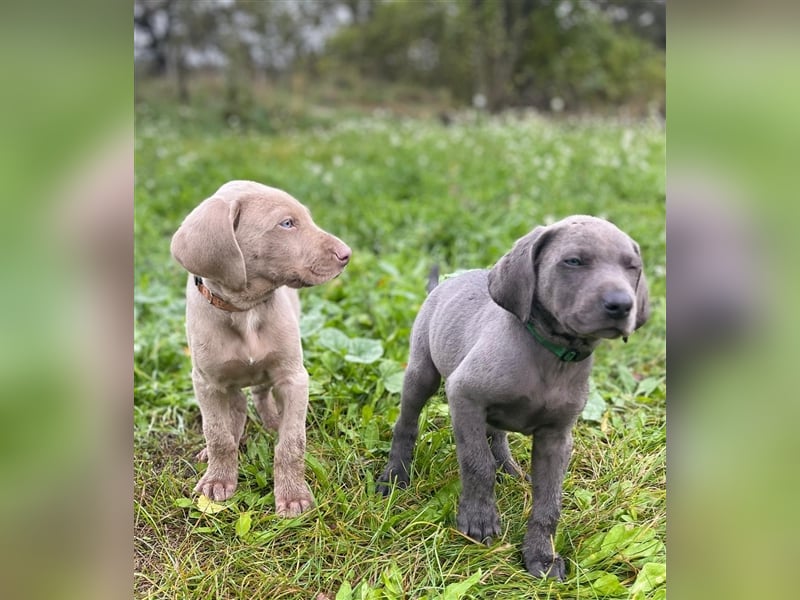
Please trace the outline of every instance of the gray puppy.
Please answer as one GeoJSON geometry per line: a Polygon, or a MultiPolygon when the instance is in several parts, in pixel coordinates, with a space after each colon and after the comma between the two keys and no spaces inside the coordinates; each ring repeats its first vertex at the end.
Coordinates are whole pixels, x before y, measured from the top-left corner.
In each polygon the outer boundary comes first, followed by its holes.
{"type": "Polygon", "coordinates": [[[565,578],[564,560],[554,552],[553,542],[561,509],[562,484],[572,448],[571,430],[586,403],[593,350],[603,338],[626,337],[646,322],[649,314],[648,290],[638,245],[614,225],[599,218],[576,215],[548,226],[539,226],[522,238],[491,270],[472,271],[447,280],[433,290],[421,308],[412,329],[409,362],[404,379],[400,414],[395,427],[388,465],[379,479],[378,491],[388,495],[392,482],[403,488],[408,482],[420,411],[444,378],[456,443],[462,485],[457,518],[457,529],[475,540],[489,542],[501,532],[494,491],[496,468],[515,474],[522,472],[510,455],[506,430],[533,435],[532,480],[534,503],[522,549],[526,569],[536,577],[565,578]]]}

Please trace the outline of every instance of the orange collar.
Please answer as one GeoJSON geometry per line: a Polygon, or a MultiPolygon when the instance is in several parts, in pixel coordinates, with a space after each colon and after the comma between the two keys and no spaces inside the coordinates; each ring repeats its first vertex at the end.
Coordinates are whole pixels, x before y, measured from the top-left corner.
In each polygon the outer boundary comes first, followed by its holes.
{"type": "Polygon", "coordinates": [[[219,297],[214,295],[204,284],[202,278],[198,276],[194,276],[194,280],[196,288],[203,297],[207,299],[209,303],[217,308],[229,312],[245,312],[248,310],[239,308],[231,304],[219,297]]]}

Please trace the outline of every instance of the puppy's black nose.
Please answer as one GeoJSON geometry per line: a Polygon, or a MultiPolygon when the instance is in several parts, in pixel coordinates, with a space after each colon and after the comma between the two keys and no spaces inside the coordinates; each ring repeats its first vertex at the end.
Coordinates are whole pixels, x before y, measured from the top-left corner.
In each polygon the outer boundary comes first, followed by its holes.
{"type": "Polygon", "coordinates": [[[633,305],[633,299],[629,293],[617,290],[604,293],[602,297],[603,306],[607,314],[611,317],[617,319],[627,317],[631,310],[633,305]]]}

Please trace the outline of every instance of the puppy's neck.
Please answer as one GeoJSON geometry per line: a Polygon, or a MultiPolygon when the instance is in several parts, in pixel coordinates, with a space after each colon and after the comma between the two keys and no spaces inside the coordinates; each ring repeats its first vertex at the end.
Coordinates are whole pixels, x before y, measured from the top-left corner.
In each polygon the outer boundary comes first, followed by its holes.
{"type": "Polygon", "coordinates": [[[245,312],[270,301],[275,290],[279,287],[263,279],[258,279],[253,281],[249,281],[244,289],[232,289],[225,286],[217,281],[204,279],[203,283],[208,290],[216,297],[237,308],[239,312],[245,312]]]}
{"type": "MultiPolygon", "coordinates": [[[[559,325],[557,320],[543,307],[535,307],[525,325],[530,325],[535,331],[534,337],[538,338],[540,336],[550,345],[587,356],[591,354],[599,343],[598,339],[589,339],[576,336],[567,332],[559,325]]],[[[553,349],[549,349],[549,352],[553,353],[553,349]]]]}

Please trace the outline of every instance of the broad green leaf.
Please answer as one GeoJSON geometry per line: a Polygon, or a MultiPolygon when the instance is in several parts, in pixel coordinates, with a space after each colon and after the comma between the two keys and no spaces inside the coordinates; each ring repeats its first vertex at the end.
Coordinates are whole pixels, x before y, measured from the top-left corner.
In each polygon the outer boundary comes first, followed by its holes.
{"type": "Polygon", "coordinates": [[[664,550],[664,543],[650,535],[648,539],[634,541],[620,550],[619,554],[629,561],[633,562],[644,558],[655,557],[662,554],[664,550]]]}
{"type": "Polygon", "coordinates": [[[630,523],[616,525],[604,534],[595,535],[586,543],[581,553],[583,557],[580,561],[581,566],[586,568],[617,554],[627,558],[624,551],[631,545],[631,552],[637,555],[645,549],[649,550],[647,555],[651,555],[662,548],[653,539],[656,533],[650,528],[637,527],[630,523]]]}
{"type": "Polygon", "coordinates": [[[201,527],[196,527],[193,531],[196,533],[213,533],[216,531],[214,527],[208,526],[199,526],[201,527]]]}
{"type": "Polygon", "coordinates": [[[648,377],[641,380],[638,384],[636,391],[634,395],[647,397],[659,386],[661,382],[661,378],[652,377],[648,377]]]}
{"type": "Polygon", "coordinates": [[[594,496],[591,490],[578,488],[572,494],[575,501],[578,505],[580,509],[584,510],[588,510],[591,506],[594,498],[594,496]]]}
{"type": "Polygon", "coordinates": [[[189,508],[194,505],[194,501],[190,498],[183,497],[174,500],[173,504],[177,507],[184,508],[189,508]]]}
{"type": "Polygon", "coordinates": [[[631,372],[630,369],[625,366],[620,366],[618,372],[619,381],[621,382],[623,390],[626,392],[631,393],[638,387],[638,383],[631,372]]]}
{"type": "Polygon", "coordinates": [[[350,338],[340,330],[333,328],[324,328],[319,331],[316,338],[318,343],[325,348],[339,354],[343,354],[345,359],[350,362],[369,364],[379,359],[383,354],[383,347],[381,341],[367,338],[350,338]]]}
{"type": "Polygon", "coordinates": [[[404,371],[398,371],[389,376],[384,378],[383,381],[385,389],[390,393],[395,394],[401,394],[404,376],[404,371]]]}
{"type": "Polygon", "coordinates": [[[251,528],[252,520],[252,516],[250,510],[241,514],[240,515],[236,523],[235,528],[236,535],[241,538],[244,538],[249,532],[251,528]]]}
{"type": "Polygon", "coordinates": [[[476,584],[478,583],[482,575],[482,571],[479,569],[478,571],[463,581],[450,584],[445,589],[441,597],[442,600],[460,600],[464,595],[468,591],[476,584]]]}
{"type": "Polygon", "coordinates": [[[319,331],[324,327],[327,318],[322,314],[318,312],[310,312],[301,314],[300,325],[301,337],[304,339],[308,338],[319,331]]]}
{"type": "Polygon", "coordinates": [[[402,384],[405,371],[402,364],[394,360],[389,359],[385,359],[380,362],[378,369],[380,376],[380,380],[386,391],[393,394],[400,393],[402,389],[402,384]]]}
{"type": "Polygon", "coordinates": [[[599,422],[607,409],[606,402],[597,390],[593,382],[590,380],[590,389],[586,405],[582,413],[581,418],[586,421],[599,422]]]}
{"type": "Polygon", "coordinates": [[[361,433],[361,441],[368,450],[374,450],[378,447],[380,440],[380,433],[378,425],[375,421],[370,421],[363,426],[361,433]]]}
{"type": "Polygon", "coordinates": [[[317,343],[327,349],[337,353],[343,354],[347,352],[349,348],[349,338],[340,330],[333,328],[324,328],[319,331],[316,337],[317,343]]]}
{"type": "Polygon", "coordinates": [[[661,563],[646,563],[639,572],[635,581],[630,590],[632,597],[644,597],[644,594],[666,584],[666,565],[661,563]]]}
{"type": "Polygon", "coordinates": [[[312,378],[309,381],[308,391],[310,395],[315,396],[324,394],[326,389],[322,383],[316,379],[312,378]]]}
{"type": "Polygon", "coordinates": [[[616,575],[609,573],[605,573],[591,583],[592,590],[600,594],[608,596],[617,596],[628,593],[625,587],[621,585],[616,575]]]}
{"type": "Polygon", "coordinates": [[[345,357],[346,361],[367,364],[374,362],[380,358],[383,354],[383,347],[381,341],[365,338],[353,338],[348,341],[348,351],[345,357]]]}
{"type": "Polygon", "coordinates": [[[363,405],[361,411],[361,416],[362,424],[366,424],[372,420],[374,415],[374,408],[370,405],[363,405]]]}
{"type": "Polygon", "coordinates": [[[610,529],[603,539],[601,546],[601,550],[612,551],[620,550],[638,535],[641,530],[632,524],[617,524],[610,529]]]}
{"type": "Polygon", "coordinates": [[[598,532],[593,535],[587,540],[584,543],[581,549],[580,554],[581,557],[586,556],[593,553],[598,551],[600,547],[605,536],[605,532],[598,532]]]}
{"type": "Polygon", "coordinates": [[[351,586],[349,582],[344,581],[340,587],[335,597],[335,600],[352,600],[353,595],[351,586]]]}
{"type": "Polygon", "coordinates": [[[384,593],[389,600],[399,599],[403,597],[402,579],[402,575],[396,565],[392,565],[381,574],[381,579],[384,586],[384,593]]]}
{"type": "Polygon", "coordinates": [[[360,600],[367,600],[371,597],[374,590],[368,583],[362,581],[357,587],[358,592],[357,598],[360,600]]]}
{"type": "Polygon", "coordinates": [[[228,506],[214,502],[204,495],[200,495],[197,500],[196,505],[198,509],[201,512],[205,514],[214,514],[226,509],[228,506]]]}

